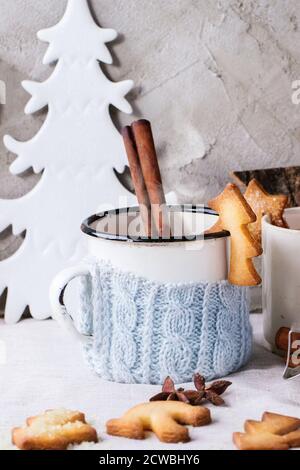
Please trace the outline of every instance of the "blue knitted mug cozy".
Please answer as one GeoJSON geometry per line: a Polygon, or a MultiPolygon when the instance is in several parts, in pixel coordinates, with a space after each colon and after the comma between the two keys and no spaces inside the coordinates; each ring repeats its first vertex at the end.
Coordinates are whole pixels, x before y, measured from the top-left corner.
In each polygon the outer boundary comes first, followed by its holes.
{"type": "Polygon", "coordinates": [[[123,383],[161,384],[169,374],[177,384],[190,381],[194,372],[200,372],[208,380],[228,375],[245,365],[251,355],[252,341],[252,332],[249,319],[249,306],[246,288],[233,286],[227,282],[174,284],[153,282],[129,273],[123,272],[106,263],[92,262],[90,275],[82,279],[81,292],[81,311],[78,325],[81,333],[92,336],[91,341],[84,346],[86,358],[90,367],[101,377],[108,380],[123,383]]]}

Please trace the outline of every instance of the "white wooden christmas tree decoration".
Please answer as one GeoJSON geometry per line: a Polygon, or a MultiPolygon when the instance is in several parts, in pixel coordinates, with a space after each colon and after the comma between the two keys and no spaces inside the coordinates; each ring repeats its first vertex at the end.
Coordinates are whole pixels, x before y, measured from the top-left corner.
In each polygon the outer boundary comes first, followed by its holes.
{"type": "Polygon", "coordinates": [[[54,276],[63,268],[85,255],[85,241],[80,231],[82,220],[105,206],[118,206],[133,203],[134,199],[120,183],[113,170],[123,172],[126,160],[121,136],[112,123],[109,112],[109,105],[114,106],[125,113],[131,113],[131,107],[124,97],[133,87],[132,80],[113,84],[100,69],[98,61],[108,64],[112,64],[112,58],[105,44],[115,39],[117,34],[114,30],[99,28],[94,21],[86,0],[69,0],[64,17],[56,26],[39,32],[37,37],[50,44],[44,59],[44,64],[57,63],[53,74],[43,83],[25,81],[22,85],[32,96],[25,109],[27,115],[48,107],[47,117],[39,132],[28,142],[20,142],[7,135],[3,140],[7,148],[17,156],[10,169],[12,174],[17,175],[32,167],[35,173],[43,172],[41,179],[34,189],[24,197],[14,200],[0,200],[0,232],[12,224],[14,236],[26,232],[25,239],[20,249],[10,258],[0,263],[0,294],[8,287],[5,317],[7,322],[17,322],[25,309],[29,305],[32,316],[37,319],[45,319],[51,315],[49,299],[49,286],[54,276]]]}

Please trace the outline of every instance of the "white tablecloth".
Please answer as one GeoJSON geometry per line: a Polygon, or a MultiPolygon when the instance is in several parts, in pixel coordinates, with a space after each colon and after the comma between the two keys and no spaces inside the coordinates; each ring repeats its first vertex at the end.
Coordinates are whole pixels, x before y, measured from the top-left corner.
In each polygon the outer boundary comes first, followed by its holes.
{"type": "Polygon", "coordinates": [[[145,441],[136,441],[111,437],[105,434],[105,422],[111,418],[118,417],[131,406],[146,401],[161,389],[154,386],[122,385],[103,381],[87,369],[82,356],[80,347],[53,321],[39,322],[29,319],[12,326],[5,325],[4,321],[0,319],[0,389],[1,411],[0,422],[1,448],[10,448],[10,431],[12,427],[22,425],[26,417],[41,413],[46,409],[64,407],[83,411],[98,430],[102,442],[92,447],[96,450],[152,449],[233,449],[232,432],[242,430],[245,419],[259,419],[263,412],[267,410],[299,417],[300,391],[300,378],[288,383],[282,380],[283,360],[269,352],[263,346],[260,315],[251,315],[255,334],[254,352],[252,359],[246,368],[230,377],[233,385],[224,395],[228,406],[218,408],[208,404],[212,413],[213,423],[206,427],[190,430],[191,442],[183,445],[163,445],[151,433],[145,441]],[[6,361],[3,355],[6,349],[6,361]]]}

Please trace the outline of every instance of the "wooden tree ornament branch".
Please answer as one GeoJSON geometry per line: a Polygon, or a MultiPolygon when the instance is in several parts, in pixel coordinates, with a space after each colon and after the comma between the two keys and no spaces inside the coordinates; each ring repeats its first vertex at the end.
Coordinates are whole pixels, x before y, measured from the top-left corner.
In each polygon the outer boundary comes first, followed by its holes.
{"type": "Polygon", "coordinates": [[[228,279],[231,284],[242,286],[252,286],[261,284],[261,279],[254,266],[252,258],[256,257],[262,254],[262,250],[260,244],[254,239],[249,230],[248,225],[256,221],[256,216],[236,185],[232,184],[228,184],[223,193],[209,202],[209,206],[219,214],[219,219],[216,225],[209,232],[214,232],[221,229],[229,231],[231,235],[230,269],[228,279]]]}

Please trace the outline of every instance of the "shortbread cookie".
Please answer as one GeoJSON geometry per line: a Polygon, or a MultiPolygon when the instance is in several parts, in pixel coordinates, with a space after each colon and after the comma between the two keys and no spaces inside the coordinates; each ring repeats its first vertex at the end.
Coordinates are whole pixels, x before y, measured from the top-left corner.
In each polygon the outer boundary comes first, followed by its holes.
{"type": "Polygon", "coordinates": [[[256,214],[257,220],[253,223],[249,225],[249,230],[258,243],[261,243],[262,233],[262,228],[261,224],[263,216],[269,215],[271,223],[279,227],[288,228],[287,222],[285,220],[283,215],[288,203],[288,197],[284,195],[272,195],[268,194],[257,180],[253,179],[250,182],[245,193],[245,198],[255,214],[256,214]]]}
{"type": "Polygon", "coordinates": [[[281,435],[289,433],[294,431],[300,427],[300,419],[298,418],[277,414],[278,413],[265,412],[262,417],[262,421],[266,423],[269,427],[270,432],[281,435]]]}
{"type": "Polygon", "coordinates": [[[245,433],[233,433],[233,440],[236,446],[241,450],[287,450],[292,447],[296,447],[300,446],[300,419],[269,412],[265,412],[262,417],[262,421],[247,420],[244,425],[245,433]]]}
{"type": "Polygon", "coordinates": [[[76,411],[72,411],[64,409],[59,409],[57,410],[48,410],[42,415],[31,417],[26,420],[27,425],[29,426],[35,423],[41,422],[45,425],[63,425],[67,423],[72,423],[78,421],[86,424],[85,416],[83,413],[76,411]]]}
{"type": "Polygon", "coordinates": [[[231,174],[239,186],[247,186],[251,180],[255,178],[265,189],[269,194],[283,194],[287,195],[289,200],[288,207],[295,207],[300,206],[300,166],[296,166],[292,167],[264,169],[246,171],[234,172],[231,174]]]}
{"type": "Polygon", "coordinates": [[[21,450],[65,450],[70,444],[80,444],[83,442],[98,442],[97,434],[95,429],[85,422],[84,414],[77,412],[73,412],[65,410],[51,410],[42,415],[27,419],[27,424],[23,427],[14,429],[12,433],[12,442],[21,450]]]}
{"type": "Polygon", "coordinates": [[[256,222],[256,216],[236,185],[232,184],[228,184],[222,194],[209,202],[209,206],[219,214],[219,219],[216,226],[209,230],[212,232],[219,231],[220,229],[229,231],[231,236],[231,254],[230,263],[229,282],[235,285],[244,286],[251,286],[261,284],[261,279],[254,266],[252,259],[262,254],[262,250],[260,245],[252,236],[248,228],[250,224],[256,222]]]}
{"type": "Polygon", "coordinates": [[[275,434],[265,432],[263,433],[256,433],[252,434],[242,433],[233,433],[233,441],[239,450],[248,451],[252,451],[259,450],[263,451],[272,450],[270,451],[279,450],[288,450],[290,446],[285,440],[284,437],[275,435],[275,434]]]}
{"type": "Polygon", "coordinates": [[[209,424],[211,421],[210,411],[206,408],[199,406],[192,406],[183,402],[163,401],[157,401],[139,405],[129,410],[121,419],[114,419],[107,422],[107,433],[111,435],[125,437],[133,439],[145,439],[145,431],[149,430],[154,432],[160,441],[168,443],[189,442],[189,436],[188,429],[182,425],[203,426],[209,424]]]}
{"type": "Polygon", "coordinates": [[[273,434],[282,435],[292,432],[296,430],[300,427],[300,420],[297,418],[282,415],[268,412],[264,412],[263,416],[261,421],[246,420],[244,428],[247,433],[254,433],[269,432],[273,434]]]}
{"type": "Polygon", "coordinates": [[[289,433],[283,436],[285,440],[289,445],[292,448],[296,448],[300,447],[300,429],[296,429],[298,430],[289,433]]]}

